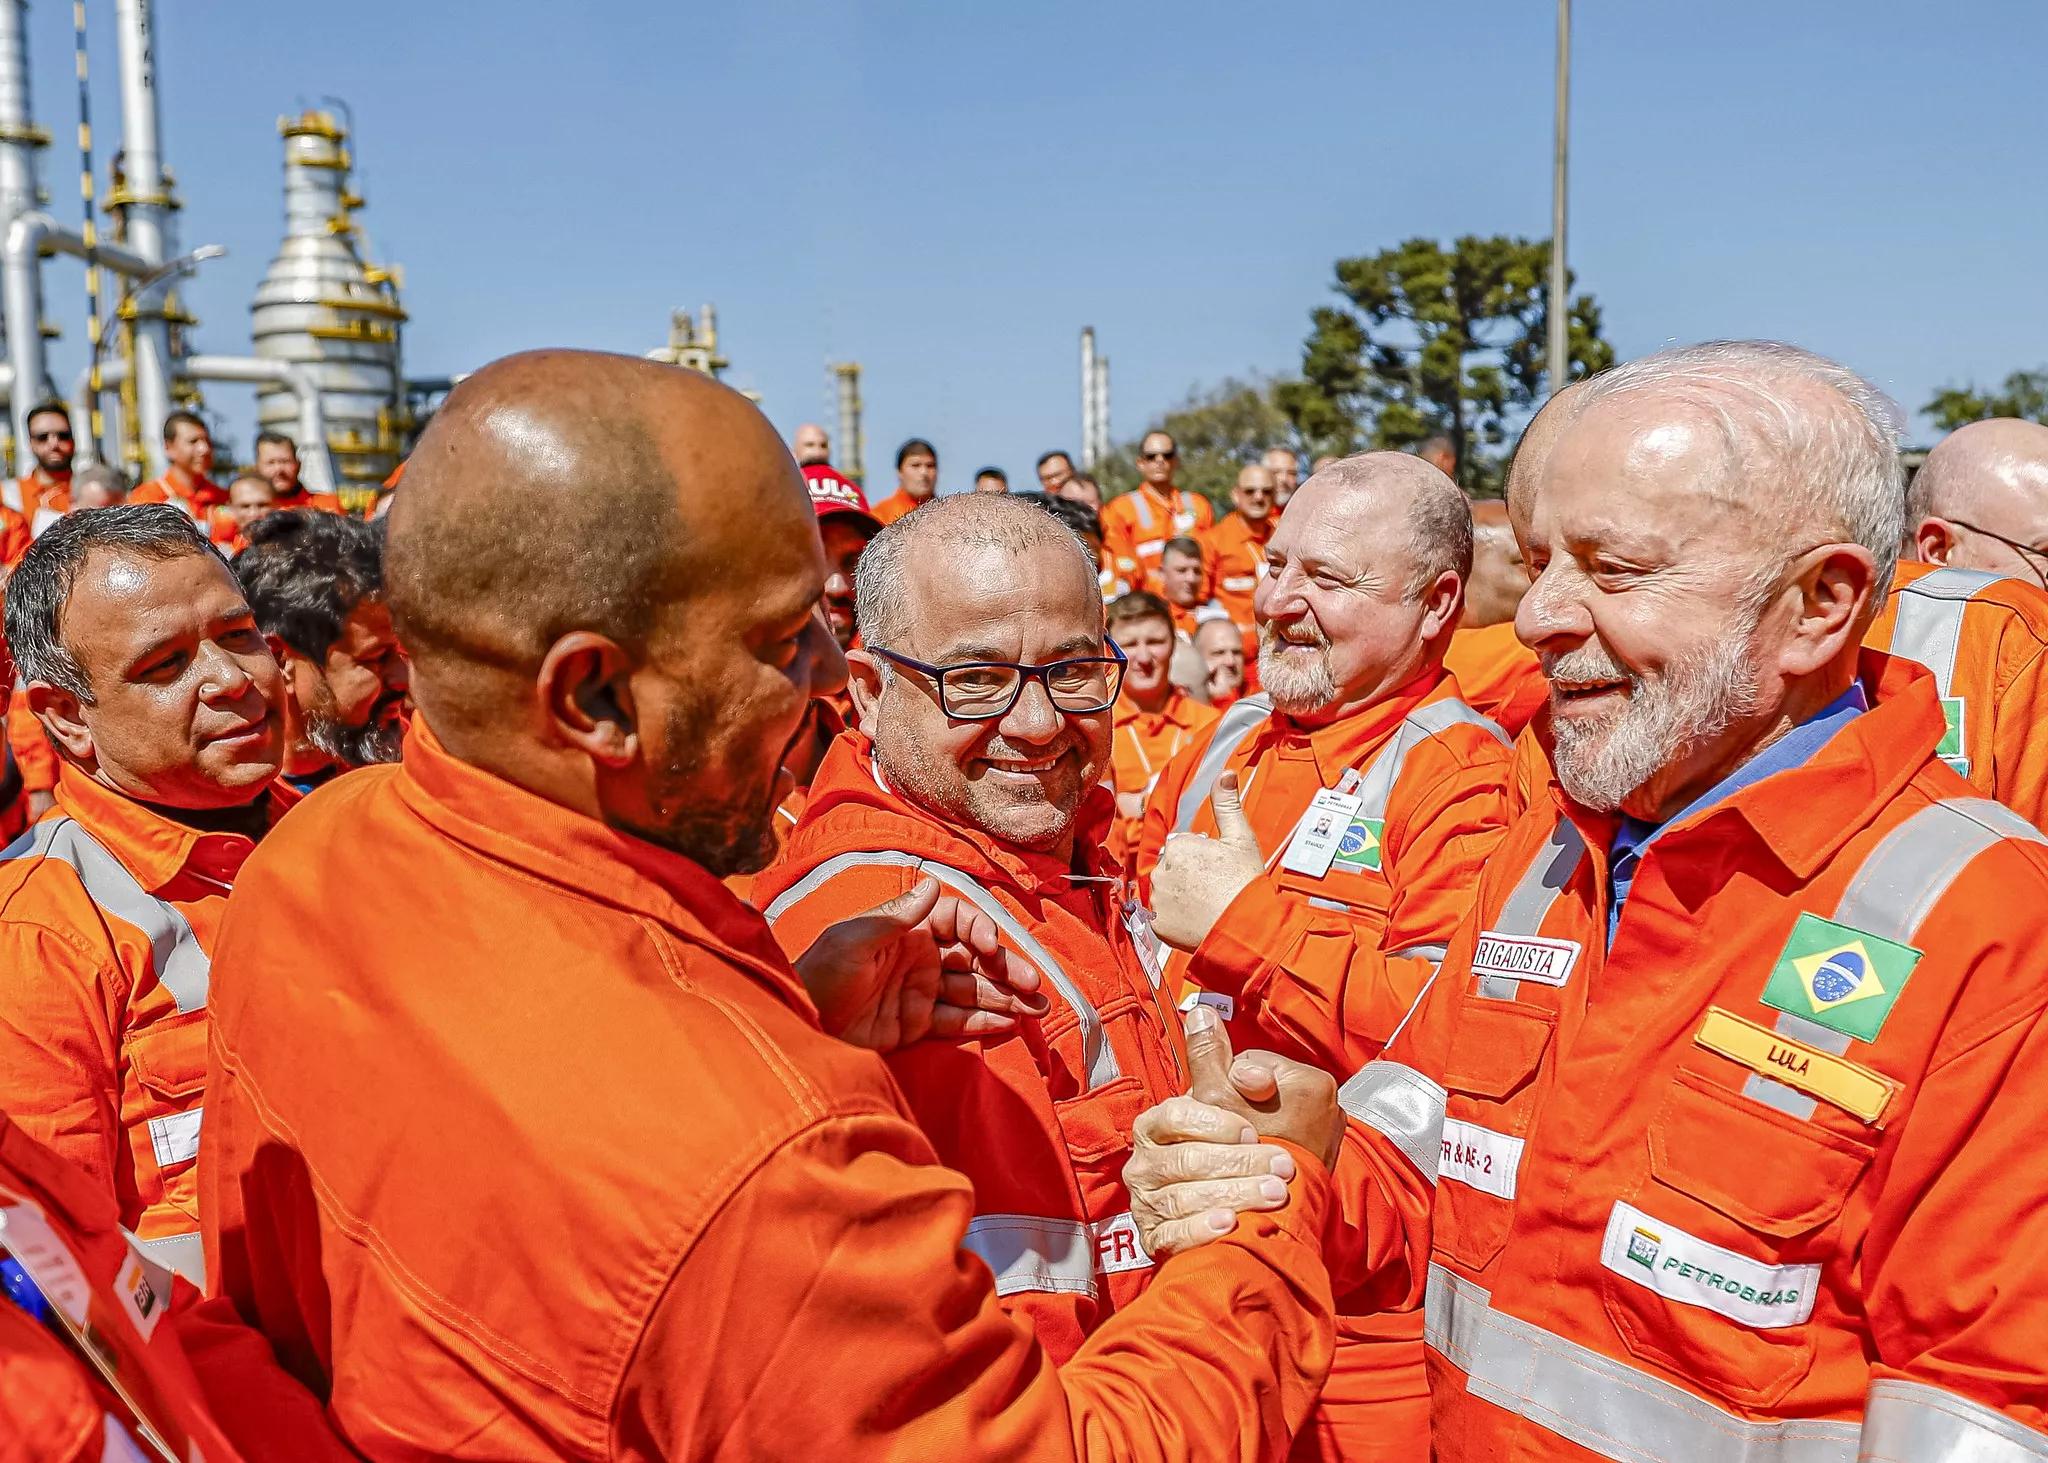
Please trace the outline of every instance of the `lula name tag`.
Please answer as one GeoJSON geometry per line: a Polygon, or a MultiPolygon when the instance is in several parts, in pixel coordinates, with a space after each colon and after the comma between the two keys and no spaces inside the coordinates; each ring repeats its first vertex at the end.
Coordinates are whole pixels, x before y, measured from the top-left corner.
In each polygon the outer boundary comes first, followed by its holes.
{"type": "Polygon", "coordinates": [[[1578,942],[1540,937],[1511,935],[1495,931],[1482,931],[1474,950],[1472,972],[1477,976],[1529,980],[1552,986],[1564,985],[1581,951],[1578,942]]]}
{"type": "Polygon", "coordinates": [[[1316,794],[1299,822],[1283,854],[1280,866],[1285,870],[1320,879],[1327,874],[1362,800],[1357,793],[1325,788],[1316,794]]]}

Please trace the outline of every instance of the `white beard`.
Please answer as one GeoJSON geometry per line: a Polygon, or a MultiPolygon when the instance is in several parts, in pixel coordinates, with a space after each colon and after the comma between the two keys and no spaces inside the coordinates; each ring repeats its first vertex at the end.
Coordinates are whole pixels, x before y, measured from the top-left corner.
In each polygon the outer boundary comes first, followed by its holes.
{"type": "Polygon", "coordinates": [[[1755,615],[1733,633],[1710,641],[1700,652],[1674,662],[1658,675],[1645,676],[1626,671],[1593,642],[1561,657],[1543,657],[1546,676],[1566,680],[1627,679],[1630,691],[1622,709],[1593,723],[1561,716],[1554,720],[1556,772],[1570,797],[1591,810],[1611,812],[1662,772],[1760,707],[1760,692],[1747,652],[1761,615],[1755,615]]]}
{"type": "Polygon", "coordinates": [[[1315,636],[1313,657],[1303,653],[1308,647],[1283,641],[1268,622],[1258,626],[1259,648],[1258,663],[1261,688],[1268,694],[1276,711],[1295,716],[1311,714],[1335,703],[1340,693],[1329,663],[1330,642],[1317,627],[1305,626],[1315,636]]]}

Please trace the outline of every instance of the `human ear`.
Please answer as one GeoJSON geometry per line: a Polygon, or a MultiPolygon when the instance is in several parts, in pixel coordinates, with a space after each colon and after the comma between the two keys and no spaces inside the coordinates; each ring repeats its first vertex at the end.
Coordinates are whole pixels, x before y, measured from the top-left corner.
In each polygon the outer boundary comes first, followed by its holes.
{"type": "Polygon", "coordinates": [[[537,691],[557,735],[602,765],[615,768],[629,765],[638,755],[637,719],[630,677],[634,667],[633,659],[615,642],[591,632],[577,631],[561,637],[547,650],[536,677],[537,691]]]}

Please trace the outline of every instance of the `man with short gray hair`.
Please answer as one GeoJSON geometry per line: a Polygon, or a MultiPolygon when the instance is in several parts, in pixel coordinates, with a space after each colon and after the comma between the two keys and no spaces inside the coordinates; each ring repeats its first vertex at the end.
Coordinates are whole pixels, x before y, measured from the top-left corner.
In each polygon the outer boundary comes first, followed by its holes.
{"type": "Polygon", "coordinates": [[[233,574],[184,511],[158,503],[66,515],[32,546],[8,584],[5,627],[27,702],[62,760],[54,809],[0,859],[0,1111],[99,1184],[148,1253],[197,1281],[202,1277],[195,1161],[200,1133],[210,955],[240,865],[291,797],[275,787],[283,749],[282,678],[233,574]]]}
{"type": "Polygon", "coordinates": [[[1866,638],[1867,648],[1916,660],[1933,674],[1949,726],[1942,757],[1974,786],[2041,826],[2048,826],[2048,698],[2048,480],[2048,426],[2014,419],[1992,419],[1961,427],[1935,447],[1909,486],[1904,549],[1888,599],[1866,638]]]}
{"type": "Polygon", "coordinates": [[[861,647],[848,653],[860,729],[839,739],[817,772],[808,806],[777,863],[755,883],[755,898],[785,949],[803,949],[832,924],[933,876],[1001,928],[1005,945],[1036,965],[1058,998],[1030,1038],[959,1049],[922,1043],[887,1057],[900,1088],[942,1159],[974,1179],[975,1211],[964,1242],[996,1272],[1006,1308],[1030,1324],[1054,1362],[1066,1362],[1111,1314],[1141,1300],[1156,1263],[1139,1240],[1123,1172],[1139,1113],[1188,1088],[1174,1011],[1159,991],[1153,944],[1140,913],[1120,900],[1118,872],[1101,847],[1117,811],[1109,777],[1113,713],[1126,664],[1106,634],[1095,563],[1073,533],[1044,509],[1011,497],[964,495],[941,499],[882,529],[864,554],[857,572],[861,647]]]}
{"type": "Polygon", "coordinates": [[[1725,342],[1659,353],[1588,381],[1514,504],[1534,582],[1517,615],[1551,682],[1556,778],[1491,859],[1439,973],[1387,1050],[1344,1085],[1349,1126],[1337,1181],[1351,1225],[1337,1282],[1387,1308],[1425,1308],[1438,1456],[1531,1459],[2048,1459],[2048,1384],[2036,1299],[2048,1283],[2048,1172],[2035,1159],[2048,1079],[2048,839],[1943,766],[1944,717],[1933,679],[1914,663],[1861,655],[1896,554],[1903,509],[1893,410],[1878,391],[1836,363],[1775,343],[1725,342]]]}
{"type": "MultiPolygon", "coordinates": [[[[1234,1045],[1269,1047],[1339,1073],[1356,1069],[1391,1038],[1465,914],[1482,865],[1507,826],[1508,743],[1500,729],[1469,708],[1441,662],[1459,618],[1472,555],[1471,516],[1464,496],[1443,474],[1411,455],[1374,452],[1342,460],[1304,482],[1267,543],[1255,598],[1262,694],[1237,701],[1213,727],[1194,737],[1156,782],[1133,861],[1163,939],[1178,950],[1168,970],[1225,1014],[1234,1045]]],[[[1324,1402],[1310,1424],[1325,1458],[1395,1462],[1427,1455],[1428,1416],[1419,1315],[1346,1322],[1324,1402]]]]}

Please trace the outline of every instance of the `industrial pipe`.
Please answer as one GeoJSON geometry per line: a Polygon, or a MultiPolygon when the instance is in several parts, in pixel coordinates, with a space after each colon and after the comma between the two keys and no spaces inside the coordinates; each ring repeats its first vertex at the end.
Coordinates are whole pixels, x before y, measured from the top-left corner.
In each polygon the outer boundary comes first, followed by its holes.
{"type": "MultiPolygon", "coordinates": [[[[319,387],[311,371],[301,364],[265,358],[210,355],[191,355],[183,361],[181,374],[193,379],[282,387],[293,394],[299,407],[297,442],[302,484],[313,493],[334,493],[336,478],[328,445],[325,415],[319,387]]],[[[88,420],[91,407],[91,367],[86,368],[75,381],[72,396],[74,414],[88,420]]],[[[102,387],[117,385],[127,375],[127,362],[117,360],[101,363],[100,374],[102,387]]],[[[80,439],[80,466],[90,461],[90,444],[80,439]]]]}
{"type": "Polygon", "coordinates": [[[1094,332],[1092,326],[1082,329],[1080,350],[1081,416],[1080,441],[1080,468],[1086,473],[1096,469],[1095,384],[1095,367],[1096,353],[1094,332]]]}
{"type": "Polygon", "coordinates": [[[34,125],[31,111],[25,31],[26,0],[0,0],[0,228],[18,214],[34,209],[39,201],[35,151],[47,143],[47,136],[34,125]]]}
{"type": "MultiPolygon", "coordinates": [[[[151,0],[116,0],[123,121],[122,200],[128,240],[136,254],[153,267],[165,262],[165,219],[169,202],[162,171],[159,100],[155,83],[151,0]]],[[[135,383],[141,442],[152,477],[164,471],[159,429],[171,408],[172,356],[164,303],[167,281],[160,280],[134,299],[135,383]]]]}
{"type": "Polygon", "coordinates": [[[16,442],[27,443],[26,413],[51,391],[41,330],[42,313],[40,263],[44,249],[90,259],[130,279],[145,276],[153,266],[127,249],[103,243],[89,250],[78,233],[64,229],[45,213],[33,211],[17,215],[7,226],[4,245],[0,245],[0,308],[4,308],[6,349],[15,382],[21,383],[11,403],[16,442]]]}

